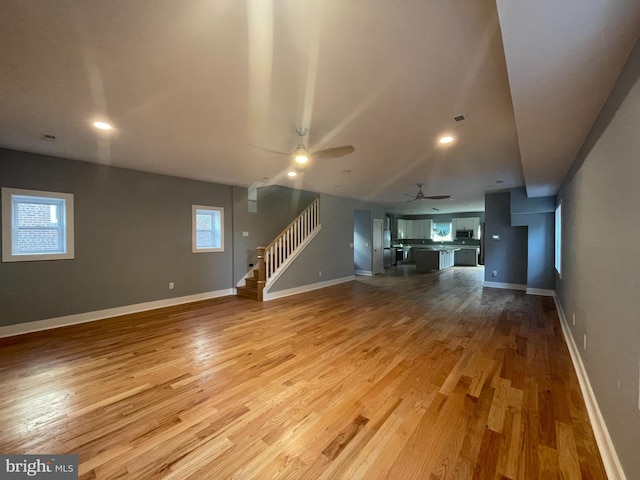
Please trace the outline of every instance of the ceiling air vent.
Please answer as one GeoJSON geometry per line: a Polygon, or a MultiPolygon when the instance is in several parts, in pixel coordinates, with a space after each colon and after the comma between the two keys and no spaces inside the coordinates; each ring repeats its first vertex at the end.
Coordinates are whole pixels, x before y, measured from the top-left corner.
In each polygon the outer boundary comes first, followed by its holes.
{"type": "Polygon", "coordinates": [[[462,115],[457,115],[453,117],[456,122],[462,122],[466,120],[465,116],[461,114],[462,115]]]}
{"type": "Polygon", "coordinates": [[[42,137],[42,139],[46,141],[54,142],[56,141],[56,137],[55,135],[47,134],[43,134],[42,137]]]}

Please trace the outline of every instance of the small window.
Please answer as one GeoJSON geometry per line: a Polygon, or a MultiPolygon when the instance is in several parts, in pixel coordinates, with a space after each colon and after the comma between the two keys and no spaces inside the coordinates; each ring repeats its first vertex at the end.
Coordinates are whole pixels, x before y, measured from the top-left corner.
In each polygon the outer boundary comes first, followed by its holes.
{"type": "Polygon", "coordinates": [[[561,243],[562,237],[561,233],[562,221],[562,204],[560,203],[555,210],[555,269],[561,277],[561,263],[562,257],[561,253],[562,241],[561,243]]]}
{"type": "Polygon", "coordinates": [[[74,254],[73,194],[37,191],[8,188],[2,188],[2,262],[73,259],[74,254]]]}
{"type": "Polygon", "coordinates": [[[437,241],[453,241],[452,228],[452,224],[449,222],[433,222],[432,240],[437,241]]]}
{"type": "Polygon", "coordinates": [[[192,253],[219,252],[224,251],[223,220],[224,212],[224,208],[194,205],[192,208],[192,253]]]}

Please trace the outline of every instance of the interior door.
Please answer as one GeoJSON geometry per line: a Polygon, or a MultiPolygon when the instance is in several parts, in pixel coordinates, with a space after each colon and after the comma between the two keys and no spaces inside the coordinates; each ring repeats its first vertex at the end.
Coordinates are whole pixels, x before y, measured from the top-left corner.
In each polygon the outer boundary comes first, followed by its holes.
{"type": "Polygon", "coordinates": [[[373,219],[373,264],[372,266],[373,270],[373,274],[384,273],[383,258],[383,219],[373,219]]]}

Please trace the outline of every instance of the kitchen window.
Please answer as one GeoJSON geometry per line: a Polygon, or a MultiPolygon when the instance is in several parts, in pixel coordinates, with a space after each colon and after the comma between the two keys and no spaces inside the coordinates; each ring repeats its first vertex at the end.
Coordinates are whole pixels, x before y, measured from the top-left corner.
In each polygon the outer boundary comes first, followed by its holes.
{"type": "Polygon", "coordinates": [[[2,188],[2,262],[9,262],[70,259],[74,259],[74,239],[73,194],[39,191],[10,188],[2,188]]]}
{"type": "Polygon", "coordinates": [[[433,222],[432,239],[434,241],[453,241],[452,227],[452,223],[448,222],[433,222]]]}
{"type": "Polygon", "coordinates": [[[223,230],[224,212],[224,208],[196,205],[192,205],[192,253],[220,252],[224,251],[224,241],[223,230]]]}

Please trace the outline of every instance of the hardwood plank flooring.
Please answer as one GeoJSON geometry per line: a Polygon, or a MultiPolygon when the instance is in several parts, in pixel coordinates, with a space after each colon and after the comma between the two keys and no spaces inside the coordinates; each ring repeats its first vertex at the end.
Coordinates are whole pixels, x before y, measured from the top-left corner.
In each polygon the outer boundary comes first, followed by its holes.
{"type": "Polygon", "coordinates": [[[552,299],[515,291],[482,288],[483,268],[456,267],[431,274],[419,274],[410,266],[389,269],[389,273],[265,303],[237,297],[228,297],[0,340],[0,453],[77,453],[81,479],[492,479],[606,479],[603,467],[552,299]]]}

